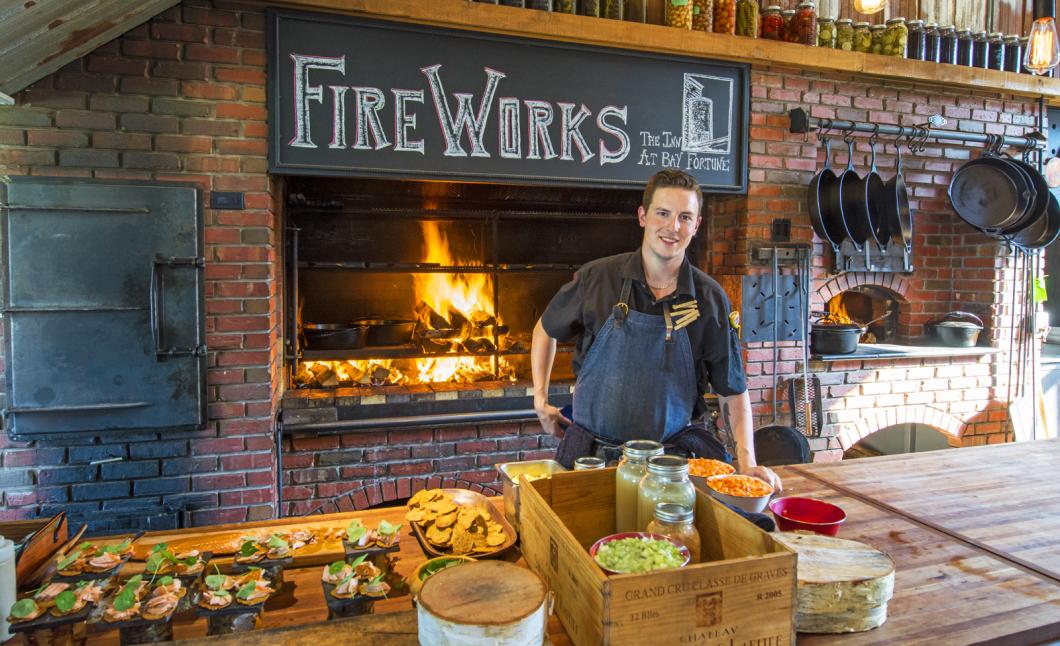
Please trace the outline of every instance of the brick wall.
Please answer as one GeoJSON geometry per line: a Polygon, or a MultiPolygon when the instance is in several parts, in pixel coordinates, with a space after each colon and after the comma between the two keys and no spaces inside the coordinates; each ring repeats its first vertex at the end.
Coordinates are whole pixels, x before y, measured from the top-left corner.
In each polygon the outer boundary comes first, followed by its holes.
{"type": "Polygon", "coordinates": [[[89,519],[96,529],[107,529],[106,518],[122,513],[144,517],[168,505],[187,509],[192,524],[272,517],[274,475],[272,421],[280,394],[280,265],[278,216],[272,199],[275,189],[266,173],[265,40],[263,11],[256,7],[189,0],[38,82],[16,97],[16,107],[0,107],[0,174],[193,182],[202,187],[208,205],[210,190],[244,191],[247,208],[237,211],[205,211],[207,338],[209,348],[208,425],[196,432],[120,433],[66,440],[14,443],[0,434],[0,519],[47,515],[66,508],[76,521],[89,519]],[[121,461],[92,464],[112,457],[121,461]]]}

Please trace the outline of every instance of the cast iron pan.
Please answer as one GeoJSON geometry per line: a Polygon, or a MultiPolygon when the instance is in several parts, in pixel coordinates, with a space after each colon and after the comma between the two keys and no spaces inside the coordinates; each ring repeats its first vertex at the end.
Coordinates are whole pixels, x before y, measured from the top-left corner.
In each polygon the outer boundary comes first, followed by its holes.
{"type": "Polygon", "coordinates": [[[912,249],[913,226],[907,190],[902,173],[901,143],[896,144],[897,158],[896,173],[893,178],[885,183],[879,202],[882,217],[888,234],[892,239],[901,241],[908,251],[912,249]]]}
{"type": "Polygon", "coordinates": [[[307,349],[316,350],[336,350],[359,349],[366,345],[368,326],[345,323],[303,323],[302,330],[306,343],[307,349]]]}
{"type": "Polygon", "coordinates": [[[411,343],[416,324],[414,320],[406,319],[394,319],[366,318],[353,321],[357,325],[362,325],[368,327],[366,346],[379,346],[402,345],[411,343]]]}
{"type": "Polygon", "coordinates": [[[807,439],[803,434],[788,426],[776,425],[771,425],[755,430],[754,437],[755,456],[758,464],[764,466],[776,466],[806,463],[810,461],[810,451],[807,439]]]}
{"type": "Polygon", "coordinates": [[[824,165],[820,172],[816,174],[808,187],[808,202],[811,218],[811,224],[818,237],[832,246],[835,251],[839,251],[839,246],[845,236],[845,231],[840,227],[829,226],[827,217],[827,194],[834,189],[834,185],[838,182],[837,176],[831,167],[831,157],[830,153],[831,139],[823,138],[826,150],[824,165]]]}
{"type": "Polygon", "coordinates": [[[1007,235],[1016,233],[1030,226],[1039,219],[1045,217],[1049,204],[1049,187],[1044,177],[1032,166],[1024,161],[1014,158],[1009,158],[1008,161],[1022,171],[1034,193],[1032,203],[1023,218],[1005,229],[1003,233],[1007,235]]]}
{"type": "Polygon", "coordinates": [[[1033,200],[1032,188],[1022,173],[1015,165],[996,155],[993,147],[989,147],[984,155],[963,165],[954,175],[947,192],[955,211],[965,222],[989,234],[997,234],[1018,222],[1030,207],[1033,200]]]}
{"type": "Polygon", "coordinates": [[[862,246],[871,234],[871,227],[866,214],[864,180],[857,174],[853,164],[853,137],[847,137],[848,151],[848,166],[839,179],[839,190],[840,194],[839,207],[832,215],[838,214],[848,237],[858,252],[862,251],[862,246]]]}
{"type": "Polygon", "coordinates": [[[881,252],[886,249],[890,236],[888,226],[879,203],[881,198],[885,193],[885,185],[877,170],[876,163],[876,141],[874,136],[870,141],[871,157],[870,170],[863,179],[863,197],[858,203],[859,210],[864,210],[863,218],[868,224],[871,237],[881,252]]]}
{"type": "Polygon", "coordinates": [[[1060,233],[1060,203],[1050,190],[1048,194],[1048,206],[1045,214],[1041,215],[1037,220],[1028,227],[1011,236],[1005,237],[1023,249],[1041,249],[1050,245],[1060,233]]]}

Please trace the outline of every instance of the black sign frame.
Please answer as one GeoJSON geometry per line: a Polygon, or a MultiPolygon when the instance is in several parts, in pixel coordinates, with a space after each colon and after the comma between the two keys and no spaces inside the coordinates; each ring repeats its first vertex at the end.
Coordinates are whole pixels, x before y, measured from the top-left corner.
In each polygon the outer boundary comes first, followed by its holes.
{"type": "MultiPolygon", "coordinates": [[[[748,168],[750,113],[750,66],[745,64],[606,47],[574,44],[564,42],[405,23],[400,23],[377,19],[276,9],[268,9],[267,36],[268,64],[267,87],[269,119],[269,142],[268,169],[270,173],[285,175],[366,177],[522,184],[612,188],[641,188],[652,173],[664,167],[679,166],[699,179],[704,192],[746,194],[748,183],[748,168]],[[652,65],[659,63],[671,66],[688,66],[692,69],[683,73],[681,113],[678,127],[667,130],[664,123],[658,130],[641,129],[631,126],[626,134],[630,149],[622,160],[606,170],[621,171],[601,176],[574,173],[554,174],[535,172],[541,165],[542,158],[519,159],[522,165],[521,172],[490,172],[474,166],[483,166],[483,160],[470,155],[456,160],[437,151],[430,157],[421,152],[421,160],[406,158],[415,161],[432,160],[433,166],[429,168],[402,167],[398,165],[362,164],[344,161],[338,164],[328,149],[342,148],[343,154],[359,154],[367,148],[350,153],[354,146],[330,146],[326,143],[312,145],[313,153],[306,153],[307,145],[295,152],[290,145],[298,141],[297,135],[291,137],[300,114],[294,109],[294,96],[298,91],[296,81],[294,90],[290,83],[279,81],[280,69],[292,67],[291,63],[283,63],[284,58],[292,59],[293,47],[281,51],[281,39],[290,36],[290,25],[297,22],[321,25],[348,27],[352,29],[387,30],[386,35],[411,34],[463,39],[462,45],[471,42],[481,46],[500,45],[502,49],[511,45],[527,48],[546,48],[540,51],[569,53],[571,61],[602,55],[612,62],[615,57],[622,57],[632,65],[652,65]],[[715,88],[724,88],[722,81],[728,83],[728,111],[721,109],[719,113],[728,115],[728,136],[713,138],[713,100],[717,94],[705,99],[701,79],[710,79],[715,88]],[[693,117],[688,116],[695,107],[689,105],[698,99],[690,94],[690,86],[693,92],[699,81],[700,102],[709,105],[704,111],[709,115],[703,120],[711,123],[704,129],[696,129],[693,117]],[[724,168],[723,173],[732,179],[728,181],[717,181],[714,177],[720,172],[709,168],[705,171],[690,167],[695,163],[714,164],[724,168]],[[709,147],[723,141],[726,150],[724,156],[709,147]],[[691,150],[685,149],[684,140],[692,141],[697,140],[691,150]],[[664,148],[680,148],[680,152],[667,153],[664,148]],[[662,159],[662,164],[647,163],[647,162],[662,159]],[[678,160],[677,164],[668,164],[665,160],[678,160]],[[708,146],[704,152],[696,153],[704,146],[708,146]],[[637,157],[636,161],[630,163],[630,157],[637,157]],[[704,172],[715,174],[705,177],[704,172]],[[657,155],[649,158],[643,155],[657,155]]],[[[424,101],[418,101],[421,131],[417,135],[427,138],[427,123],[433,97],[436,108],[434,112],[440,126],[450,116],[455,97],[460,88],[445,87],[440,95],[445,103],[441,106],[426,81],[421,96],[426,95],[424,101]],[[444,107],[446,115],[441,114],[444,107]]],[[[313,120],[319,124],[321,112],[327,109],[327,100],[336,98],[327,94],[328,80],[343,81],[349,86],[353,79],[345,73],[332,79],[315,67],[318,78],[308,81],[303,89],[313,82],[320,93],[319,106],[310,106],[308,101],[303,100],[302,105],[306,106],[305,115],[310,115],[314,109],[318,117],[313,120]]],[[[566,155],[573,155],[584,150],[583,146],[572,153],[567,144],[575,143],[566,130],[573,109],[563,108],[563,128],[560,138],[566,155]]],[[[530,147],[548,147],[543,141],[551,138],[551,130],[539,139],[540,131],[532,131],[526,143],[530,147]]],[[[457,140],[471,149],[475,146],[469,130],[456,126],[457,140]]],[[[323,140],[323,131],[319,128],[313,130],[308,116],[303,131],[307,142],[311,137],[323,140]]],[[[335,122],[352,122],[359,119],[354,116],[341,117],[335,113],[332,122],[332,145],[338,137],[335,122]]],[[[348,108],[342,107],[348,114],[354,114],[357,106],[364,106],[358,93],[356,101],[343,99],[336,103],[356,103],[348,108]]],[[[481,101],[486,82],[477,82],[471,102],[481,101]]],[[[603,130],[605,125],[614,125],[615,121],[605,122],[602,109],[597,120],[598,127],[603,130]]],[[[386,83],[380,83],[385,98],[390,99],[385,91],[398,92],[396,88],[386,83]]],[[[499,147],[506,131],[493,132],[499,147]]],[[[531,127],[536,115],[530,112],[528,107],[527,126],[531,127]]],[[[418,63],[409,63],[409,68],[419,72],[430,68],[420,68],[418,63]]],[[[444,140],[432,142],[432,150],[442,149],[444,140]]],[[[602,135],[599,139],[600,156],[605,153],[605,144],[602,135]]],[[[500,67],[493,58],[481,68],[500,67]]],[[[592,84],[586,86],[584,99],[591,98],[592,84]]],[[[520,156],[523,148],[522,137],[524,133],[518,130],[520,156]]],[[[517,114],[515,129],[508,132],[514,132],[521,127],[521,117],[517,114]]],[[[580,101],[581,109],[576,117],[586,110],[585,101],[580,101]]],[[[483,129],[490,127],[488,113],[484,121],[483,129]]],[[[546,130],[555,119],[551,116],[544,126],[546,130]]],[[[388,101],[386,107],[389,112],[395,112],[388,101]]],[[[343,51],[348,54],[353,50],[347,45],[343,51]]],[[[638,82],[630,80],[630,86],[635,88],[638,82]]],[[[510,165],[509,159],[496,162],[510,165]]],[[[587,162],[582,151],[582,167],[587,162]]],[[[334,111],[336,102],[332,101],[330,110],[334,111]]],[[[571,166],[561,166],[561,170],[570,170],[571,166]]],[[[609,143],[621,140],[613,136],[609,143]]],[[[480,142],[489,135],[479,135],[480,142]]],[[[380,139],[374,139],[378,150],[380,139]]],[[[623,125],[629,126],[624,115],[623,125]]],[[[395,123],[393,127],[395,133],[399,126],[395,123]]],[[[561,106],[566,105],[557,101],[551,101],[561,106]]],[[[502,117],[496,116],[495,121],[500,122],[502,117]]],[[[517,96],[526,96],[521,90],[517,96]]],[[[467,106],[474,109],[474,102],[467,106]]],[[[338,56],[332,57],[322,56],[334,60],[338,56]]],[[[522,109],[516,102],[516,110],[522,109]]],[[[656,112],[654,102],[651,111],[656,112]]],[[[444,138],[445,126],[441,126],[444,138]]],[[[494,111],[491,98],[490,109],[494,111]]],[[[366,135],[365,143],[371,138],[366,135]]],[[[546,155],[545,160],[553,161],[546,155]]],[[[336,94],[341,98],[346,94],[336,94]]],[[[368,130],[358,130],[358,134],[368,130]]],[[[373,78],[367,82],[378,81],[373,78]]],[[[417,143],[424,145],[422,139],[417,143]]],[[[550,106],[550,115],[554,112],[550,106]]]]}

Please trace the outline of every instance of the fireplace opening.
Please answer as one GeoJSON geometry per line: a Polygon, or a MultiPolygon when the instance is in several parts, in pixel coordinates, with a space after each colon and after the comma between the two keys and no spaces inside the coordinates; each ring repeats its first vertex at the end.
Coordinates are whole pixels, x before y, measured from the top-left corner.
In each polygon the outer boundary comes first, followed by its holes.
{"type": "Polygon", "coordinates": [[[862,285],[840,293],[827,302],[827,319],[839,323],[855,323],[862,326],[866,330],[860,339],[860,343],[896,343],[899,337],[898,330],[899,301],[886,289],[868,285],[862,285]]]}
{"type": "Polygon", "coordinates": [[[912,453],[952,448],[948,436],[931,426],[917,423],[908,423],[887,427],[875,432],[859,441],[844,452],[844,459],[848,459],[912,453]]]}
{"type": "MultiPolygon", "coordinates": [[[[634,219],[640,191],[333,178],[287,178],[285,199],[286,349],[290,386],[295,389],[355,388],[363,397],[386,386],[473,390],[531,384],[529,354],[532,328],[550,299],[581,265],[596,258],[638,248],[641,232],[634,219]],[[337,325],[358,328],[337,338],[326,333],[337,325]]],[[[558,348],[552,383],[572,382],[571,347],[558,348]]]]}

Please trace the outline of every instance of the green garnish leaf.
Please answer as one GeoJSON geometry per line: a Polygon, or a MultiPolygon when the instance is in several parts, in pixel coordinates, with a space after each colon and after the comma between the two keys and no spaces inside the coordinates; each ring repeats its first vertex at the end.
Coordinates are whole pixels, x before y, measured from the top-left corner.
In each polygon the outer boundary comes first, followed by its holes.
{"type": "Polygon", "coordinates": [[[133,588],[137,587],[141,584],[143,580],[143,575],[137,574],[129,579],[126,584],[126,587],[133,587],[133,588]]]}
{"type": "Polygon", "coordinates": [[[367,530],[359,519],[354,519],[348,526],[346,530],[349,543],[350,542],[356,542],[365,534],[367,530]]]}
{"type": "Polygon", "coordinates": [[[402,524],[393,525],[384,519],[380,523],[378,528],[378,532],[383,535],[387,535],[387,536],[395,534],[399,531],[402,526],[402,524]]]}
{"type": "Polygon", "coordinates": [[[168,561],[168,560],[163,552],[155,552],[150,555],[146,561],[145,568],[148,572],[156,572],[161,569],[162,565],[168,561]]]}
{"type": "Polygon", "coordinates": [[[152,552],[168,551],[168,544],[163,542],[156,545],[152,548],[152,552]]]}
{"type": "Polygon", "coordinates": [[[241,545],[240,552],[241,556],[246,557],[252,556],[258,552],[258,546],[256,541],[252,540],[247,540],[241,545]]]}
{"type": "Polygon", "coordinates": [[[205,577],[205,581],[208,588],[216,590],[220,589],[223,585],[227,576],[220,574],[213,574],[205,577]]]}
{"type": "Polygon", "coordinates": [[[342,571],[347,565],[345,561],[338,561],[331,563],[328,567],[328,571],[330,575],[335,575],[342,571]]]}
{"type": "Polygon", "coordinates": [[[72,552],[58,562],[57,566],[59,570],[63,570],[67,568],[76,561],[77,561],[80,556],[80,553],[77,549],[72,552]]]}
{"type": "Polygon", "coordinates": [[[93,582],[89,581],[85,580],[86,581],[78,581],[75,585],[75,589],[80,590],[87,586],[91,584],[93,582]]]}
{"type": "Polygon", "coordinates": [[[385,573],[380,573],[380,574],[369,581],[369,584],[372,585],[379,583],[383,578],[385,575],[385,573]]]}
{"type": "Polygon", "coordinates": [[[115,610],[122,612],[126,611],[134,607],[137,602],[135,591],[135,589],[127,586],[126,585],[116,597],[114,603],[115,610]]]}
{"type": "Polygon", "coordinates": [[[22,619],[30,616],[36,613],[39,608],[32,598],[25,598],[15,603],[11,608],[10,615],[17,619],[22,619]]]}
{"type": "Polygon", "coordinates": [[[131,544],[131,541],[127,539],[121,543],[117,544],[108,545],[101,548],[101,553],[119,553],[124,551],[128,549],[131,544]]]}
{"type": "Polygon", "coordinates": [[[61,613],[69,613],[74,607],[78,598],[71,590],[65,590],[58,595],[55,599],[55,605],[61,613]]]}
{"type": "Polygon", "coordinates": [[[167,575],[158,580],[158,585],[163,586],[168,586],[172,584],[174,580],[172,576],[167,575]]]}
{"type": "Polygon", "coordinates": [[[256,582],[253,581],[248,583],[241,587],[237,593],[237,597],[241,599],[246,600],[250,598],[256,588],[256,582]]]}
{"type": "Polygon", "coordinates": [[[83,542],[77,546],[76,550],[80,552],[89,549],[94,548],[94,544],[87,542],[83,542]]]}
{"type": "Polygon", "coordinates": [[[289,546],[288,542],[278,535],[274,533],[269,539],[267,543],[268,547],[272,549],[277,549],[288,548],[289,546]]]}
{"type": "Polygon", "coordinates": [[[363,554],[359,556],[358,556],[355,560],[351,562],[351,566],[355,567],[365,561],[367,554],[363,554]]]}
{"type": "Polygon", "coordinates": [[[199,557],[195,556],[190,556],[183,559],[177,559],[177,562],[179,562],[186,566],[190,567],[195,565],[199,562],[199,557]]]}

